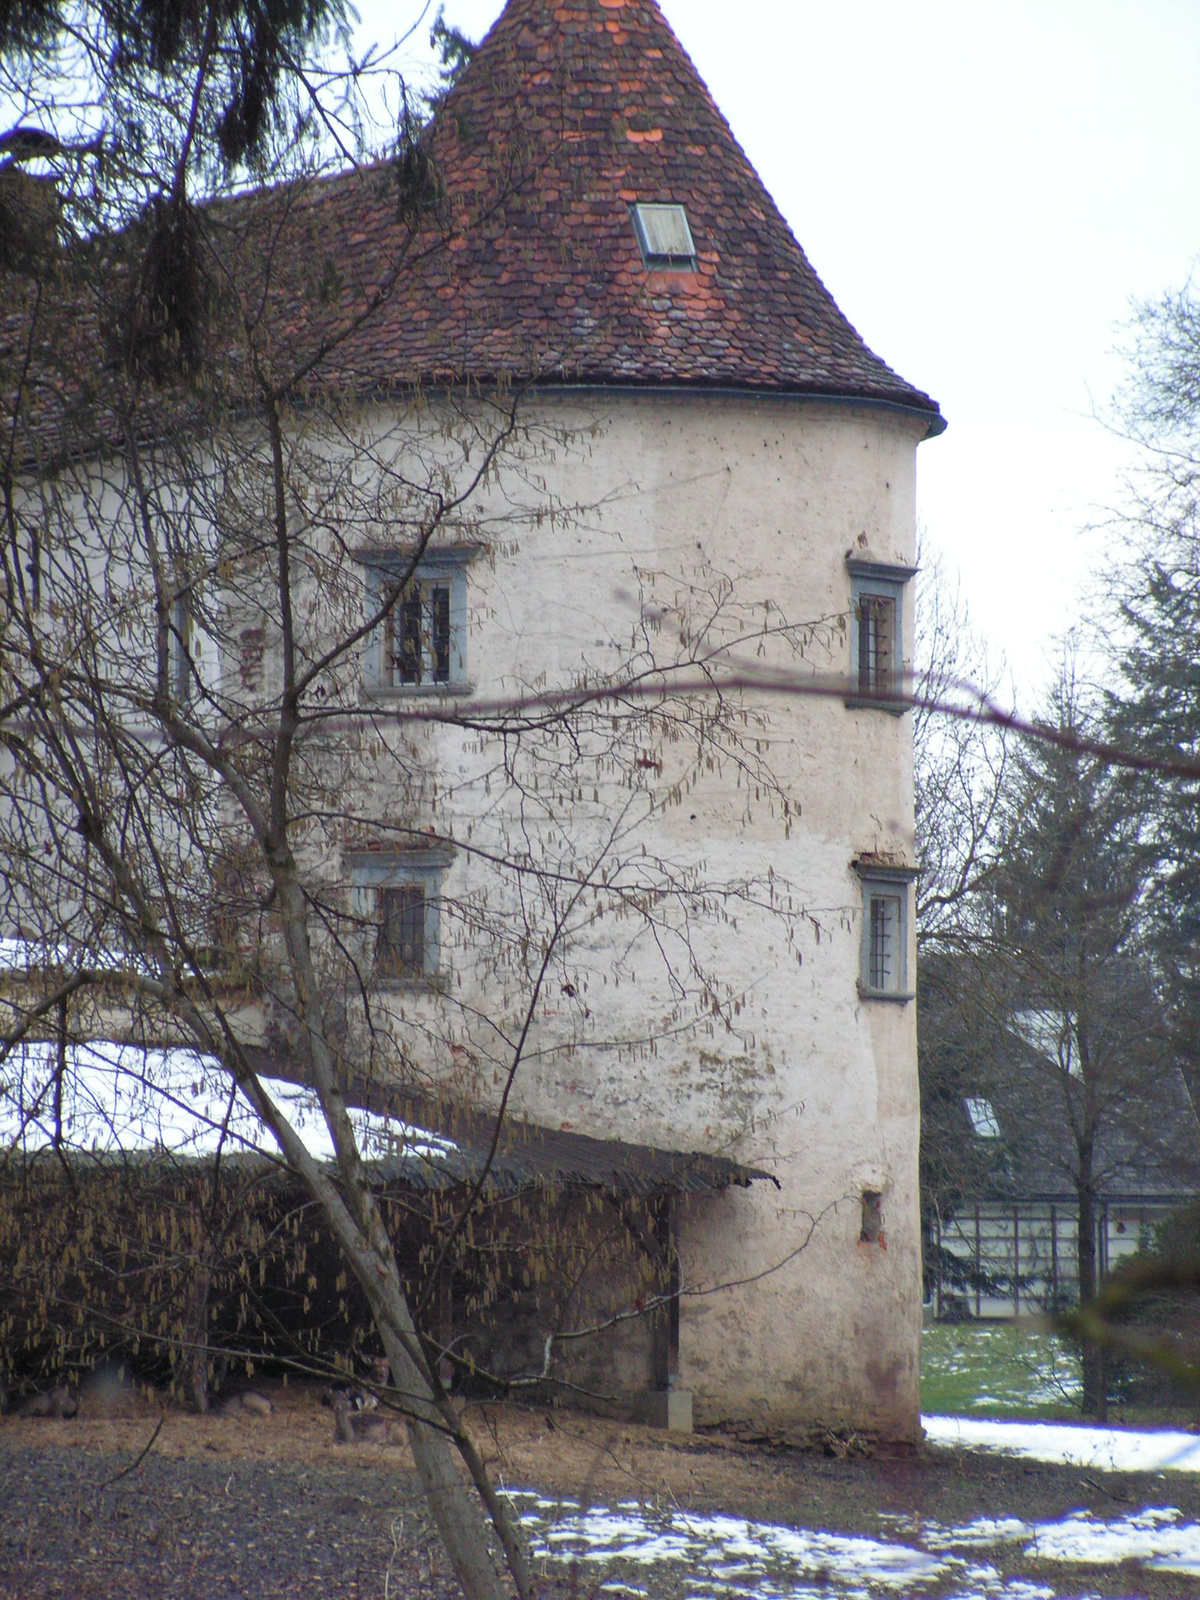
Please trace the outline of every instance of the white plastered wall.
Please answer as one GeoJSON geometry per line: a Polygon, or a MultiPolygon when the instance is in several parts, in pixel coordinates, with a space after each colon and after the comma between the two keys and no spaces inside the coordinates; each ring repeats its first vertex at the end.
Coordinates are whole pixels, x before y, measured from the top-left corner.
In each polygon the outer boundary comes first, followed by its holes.
{"type": "MultiPolygon", "coordinates": [[[[719,884],[770,874],[781,887],[775,907],[736,903],[729,920],[696,926],[699,958],[742,998],[733,1030],[678,1007],[653,951],[616,956],[628,927],[605,922],[575,938],[565,970],[587,1000],[549,984],[515,1086],[514,1107],[539,1123],[637,1142],[726,1153],[774,1172],[781,1188],[764,1183],[688,1203],[683,1228],[682,1382],[694,1391],[699,1414],[864,1427],[909,1437],[918,1429],[920,1278],[917,1178],[918,1112],[914,1004],[859,998],[861,887],[851,864],[862,852],[913,862],[911,717],[846,705],[841,689],[850,668],[848,555],[903,567],[914,563],[914,454],[925,420],[869,407],[731,396],[566,395],[541,399],[546,417],[581,429],[578,439],[539,460],[540,487],[576,512],[523,529],[505,552],[475,562],[470,573],[469,677],[479,698],[517,696],[571,682],[583,661],[598,671],[615,669],[648,611],[690,573],[693,609],[703,610],[703,584],[726,585],[744,611],[769,598],[790,623],[813,625],[800,663],[769,640],[739,643],[730,660],[757,672],[777,667],[806,692],[748,694],[747,705],[766,720],[753,736],[795,812],[789,828],[768,797],[752,795],[731,764],[702,776],[683,798],[640,826],[650,851],[719,884]],[[883,1242],[860,1242],[864,1190],[883,1194],[883,1242]]],[[[470,777],[478,749],[452,729],[429,735],[444,793],[457,793],[438,825],[486,839],[470,777]]],[[[585,861],[626,792],[617,783],[609,793],[557,797],[585,861]]],[[[504,1006],[484,956],[446,944],[457,987],[504,1006]]],[[[447,894],[472,894],[487,868],[463,854],[447,874],[447,894]]],[[[681,759],[667,746],[646,791],[669,786],[681,759]]],[[[670,617],[652,646],[663,661],[673,650],[670,617]]],[[[535,494],[510,482],[493,503],[535,494]]],[[[911,595],[904,620],[905,656],[911,656],[911,595]]]]}

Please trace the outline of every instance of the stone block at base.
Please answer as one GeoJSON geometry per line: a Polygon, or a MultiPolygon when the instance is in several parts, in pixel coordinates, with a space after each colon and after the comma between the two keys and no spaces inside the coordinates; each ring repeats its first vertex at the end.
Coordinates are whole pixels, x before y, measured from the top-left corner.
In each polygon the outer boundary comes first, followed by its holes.
{"type": "Polygon", "coordinates": [[[632,1408],[634,1420],[648,1426],[690,1433],[693,1429],[693,1408],[691,1391],[679,1389],[669,1389],[658,1391],[648,1391],[634,1396],[632,1408]]]}

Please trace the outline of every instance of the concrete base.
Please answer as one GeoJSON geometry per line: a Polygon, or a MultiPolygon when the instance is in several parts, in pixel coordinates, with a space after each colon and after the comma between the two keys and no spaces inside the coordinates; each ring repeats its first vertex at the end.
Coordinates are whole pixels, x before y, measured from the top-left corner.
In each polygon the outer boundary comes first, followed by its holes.
{"type": "Polygon", "coordinates": [[[632,1409],[634,1420],[648,1426],[689,1433],[693,1431],[693,1408],[691,1391],[679,1389],[670,1389],[658,1391],[648,1391],[634,1396],[632,1409]]]}

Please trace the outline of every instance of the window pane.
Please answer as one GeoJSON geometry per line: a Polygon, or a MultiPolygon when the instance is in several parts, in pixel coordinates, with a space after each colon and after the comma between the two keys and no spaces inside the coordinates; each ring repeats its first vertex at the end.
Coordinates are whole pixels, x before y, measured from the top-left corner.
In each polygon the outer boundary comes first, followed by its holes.
{"type": "Polygon", "coordinates": [[[684,209],[681,205],[641,205],[637,208],[645,242],[647,256],[652,259],[685,260],[694,256],[694,246],[684,209]]]}
{"type": "Polygon", "coordinates": [[[423,885],[408,884],[379,890],[379,911],[380,917],[376,957],[376,974],[385,977],[410,976],[424,972],[425,942],[425,891],[423,885]]]}
{"type": "Polygon", "coordinates": [[[897,900],[893,896],[871,895],[869,903],[868,959],[868,986],[873,989],[887,991],[896,989],[899,909],[897,900]]]}
{"type": "Polygon", "coordinates": [[[864,595],[859,598],[858,659],[859,692],[871,694],[887,694],[892,692],[893,686],[895,623],[895,599],[888,596],[864,595]]]}
{"type": "Polygon", "coordinates": [[[388,662],[392,682],[396,684],[419,684],[421,680],[421,599],[419,591],[413,589],[404,594],[388,617],[387,644],[388,662]]]}
{"type": "Polygon", "coordinates": [[[170,610],[168,641],[168,666],[171,696],[179,706],[187,706],[190,702],[193,689],[191,659],[191,607],[189,595],[180,595],[173,600],[170,610]]]}
{"type": "Polygon", "coordinates": [[[441,683],[448,682],[450,678],[450,589],[448,585],[437,584],[432,587],[430,597],[431,648],[433,681],[441,683]]]}

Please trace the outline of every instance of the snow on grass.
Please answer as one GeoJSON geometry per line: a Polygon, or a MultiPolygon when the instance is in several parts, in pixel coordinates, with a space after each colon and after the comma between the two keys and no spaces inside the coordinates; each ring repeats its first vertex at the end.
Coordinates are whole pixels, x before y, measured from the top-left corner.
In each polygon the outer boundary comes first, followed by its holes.
{"type": "Polygon", "coordinates": [[[1082,1425],[988,1420],[962,1417],[922,1416],[926,1437],[930,1443],[1011,1455],[1047,1462],[1113,1471],[1154,1472],[1169,1470],[1200,1472],[1200,1436],[1171,1430],[1147,1431],[1082,1425]]]}
{"type": "MultiPolygon", "coordinates": [[[[911,1543],[798,1528],[722,1515],[652,1510],[629,1501],[612,1508],[546,1500],[529,1491],[509,1490],[529,1535],[532,1555],[549,1565],[584,1564],[600,1578],[599,1592],[638,1597],[656,1593],[655,1573],[670,1565],[690,1600],[866,1600],[870,1597],[919,1600],[935,1588],[949,1600],[1059,1600],[1056,1589],[1020,1576],[1005,1576],[994,1566],[971,1562],[954,1552],[959,1547],[987,1544],[980,1525],[969,1531],[910,1524],[919,1536],[911,1543]],[[924,1548],[926,1526],[938,1542],[936,1548],[924,1548]]],[[[1006,1523],[999,1542],[1014,1535],[1006,1523]]],[[[1024,1536],[1034,1531],[1016,1523],[1024,1536]]]]}
{"type": "Polygon", "coordinates": [[[1024,1556],[1043,1562],[1111,1566],[1134,1561],[1147,1568],[1200,1576],[1200,1525],[1183,1522],[1177,1507],[1152,1507],[1108,1522],[1082,1509],[1057,1522],[1030,1523],[1014,1518],[980,1518],[960,1527],[947,1528],[932,1522],[899,1516],[888,1518],[898,1530],[912,1533],[928,1550],[942,1552],[1018,1543],[1024,1556]]]}
{"type": "Polygon", "coordinates": [[[1151,1508],[1113,1522],[1100,1521],[1087,1512],[1076,1512],[1059,1524],[1035,1526],[1028,1549],[1044,1560],[1067,1563],[1112,1564],[1134,1560],[1150,1568],[1200,1576],[1200,1525],[1180,1523],[1180,1513],[1172,1507],[1151,1508]]]}
{"type": "MultiPolygon", "coordinates": [[[[1024,1563],[1134,1567],[1200,1577],[1200,1524],[1184,1522],[1178,1509],[1162,1504],[1107,1521],[1083,1510],[1053,1522],[1033,1522],[1000,1513],[950,1528],[915,1516],[879,1514],[885,1535],[877,1539],[715,1514],[651,1509],[637,1502],[591,1507],[517,1490],[509,1493],[530,1536],[532,1554],[548,1566],[582,1565],[595,1592],[634,1597],[653,1595],[671,1569],[670,1593],[685,1592],[689,1600],[863,1600],[880,1595],[895,1600],[921,1600],[935,1593],[946,1600],[1058,1600],[1077,1593],[1010,1570],[1024,1563]]],[[[987,1423],[991,1448],[1011,1447],[1033,1431],[1041,1460],[1155,1470],[1180,1465],[1177,1441],[1184,1439],[1194,1452],[1200,1442],[1186,1435],[1127,1434],[1120,1449],[1121,1430],[987,1423]],[[1072,1451],[1060,1437],[1050,1448],[1053,1435],[1070,1435],[1077,1443],[1072,1451]],[[1081,1451],[1080,1437],[1103,1435],[1081,1451]]],[[[927,1418],[925,1423],[965,1426],[973,1420],[927,1418]]]]}
{"type": "Polygon", "coordinates": [[[509,1491],[530,1534],[533,1555],[557,1563],[653,1567],[668,1563],[704,1577],[690,1580],[697,1600],[709,1594],[763,1597],[860,1596],[885,1593],[902,1596],[925,1589],[962,1563],[903,1544],[789,1527],[729,1516],[672,1511],[661,1513],[633,1506],[579,1508],[565,1503],[551,1504],[526,1491],[509,1491]]]}
{"type": "Polygon", "coordinates": [[[1077,1402],[1082,1385],[1078,1354],[1059,1334],[1023,1323],[987,1324],[936,1324],[924,1330],[922,1345],[922,1389],[931,1412],[968,1415],[1052,1416],[1077,1402]]]}

